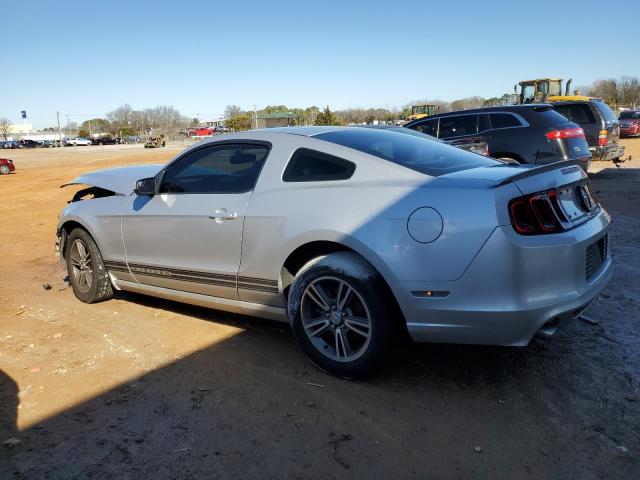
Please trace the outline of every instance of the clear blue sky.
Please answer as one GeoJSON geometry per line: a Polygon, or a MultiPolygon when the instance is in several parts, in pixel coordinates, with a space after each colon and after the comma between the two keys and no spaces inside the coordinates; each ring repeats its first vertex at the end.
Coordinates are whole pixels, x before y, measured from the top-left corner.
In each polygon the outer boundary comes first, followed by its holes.
{"type": "Polygon", "coordinates": [[[596,79],[640,74],[640,44],[638,40],[640,5],[636,0],[625,2],[537,0],[533,2],[482,1],[294,1],[125,1],[3,0],[0,4],[0,22],[3,41],[2,66],[0,70],[0,115],[19,122],[20,110],[28,110],[29,119],[38,129],[54,124],[56,110],[78,122],[103,114],[127,102],[137,109],[163,104],[175,105],[183,114],[205,118],[217,117],[229,103],[248,108],[276,103],[291,106],[330,105],[332,109],[378,106],[393,107],[424,98],[449,100],[474,95],[489,97],[509,92],[518,79],[547,76],[572,77],[575,85],[586,85],[596,79]],[[628,49],[620,47],[628,40],[628,49]]]}

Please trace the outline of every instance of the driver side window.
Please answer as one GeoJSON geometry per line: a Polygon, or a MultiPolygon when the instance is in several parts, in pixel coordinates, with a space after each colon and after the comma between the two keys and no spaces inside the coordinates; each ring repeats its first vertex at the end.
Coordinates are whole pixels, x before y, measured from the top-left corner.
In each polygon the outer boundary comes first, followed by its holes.
{"type": "Polygon", "coordinates": [[[202,194],[225,193],[243,193],[253,189],[263,164],[269,152],[269,146],[254,144],[225,144],[216,146],[203,147],[186,155],[167,169],[160,188],[160,193],[181,193],[202,194]]]}

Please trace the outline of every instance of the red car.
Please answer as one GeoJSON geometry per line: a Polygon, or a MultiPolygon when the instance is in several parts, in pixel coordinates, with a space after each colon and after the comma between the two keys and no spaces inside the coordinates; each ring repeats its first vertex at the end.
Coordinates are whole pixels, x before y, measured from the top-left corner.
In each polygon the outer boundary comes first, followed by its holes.
{"type": "Polygon", "coordinates": [[[619,117],[620,129],[620,136],[625,137],[640,136],[640,110],[630,110],[621,112],[619,117]]]}
{"type": "Polygon", "coordinates": [[[3,175],[8,174],[15,171],[15,167],[12,161],[12,160],[0,158],[0,175],[3,175]]]}

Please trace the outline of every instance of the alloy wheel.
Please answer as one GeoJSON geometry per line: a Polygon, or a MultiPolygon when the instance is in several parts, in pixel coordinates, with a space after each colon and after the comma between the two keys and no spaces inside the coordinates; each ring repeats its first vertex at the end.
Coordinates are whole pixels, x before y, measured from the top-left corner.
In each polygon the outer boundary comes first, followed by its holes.
{"type": "Polygon", "coordinates": [[[372,332],[372,325],[370,313],[365,302],[361,296],[349,282],[340,278],[331,276],[323,276],[312,281],[304,291],[301,301],[301,312],[302,324],[308,338],[317,350],[330,359],[340,362],[352,362],[364,354],[370,344],[372,332]]]}
{"type": "Polygon", "coordinates": [[[76,285],[79,290],[84,293],[88,292],[92,286],[93,278],[92,264],[90,254],[86,245],[82,240],[76,239],[71,246],[70,253],[70,260],[72,268],[72,274],[76,285]]]}

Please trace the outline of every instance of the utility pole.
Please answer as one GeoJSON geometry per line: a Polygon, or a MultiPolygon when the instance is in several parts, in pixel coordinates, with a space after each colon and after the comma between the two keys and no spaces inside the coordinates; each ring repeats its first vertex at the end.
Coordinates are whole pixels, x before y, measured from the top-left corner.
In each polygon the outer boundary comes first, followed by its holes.
{"type": "Polygon", "coordinates": [[[254,129],[258,129],[257,116],[257,112],[256,105],[254,105],[254,129]]]}
{"type": "Polygon", "coordinates": [[[88,120],[89,136],[90,138],[89,139],[93,138],[92,137],[91,125],[91,121],[89,120],[88,120]]]}
{"type": "Polygon", "coordinates": [[[62,141],[62,136],[60,124],[60,116],[58,110],[56,113],[57,118],[58,132],[60,144],[60,148],[61,147],[63,146],[62,141]]]}

